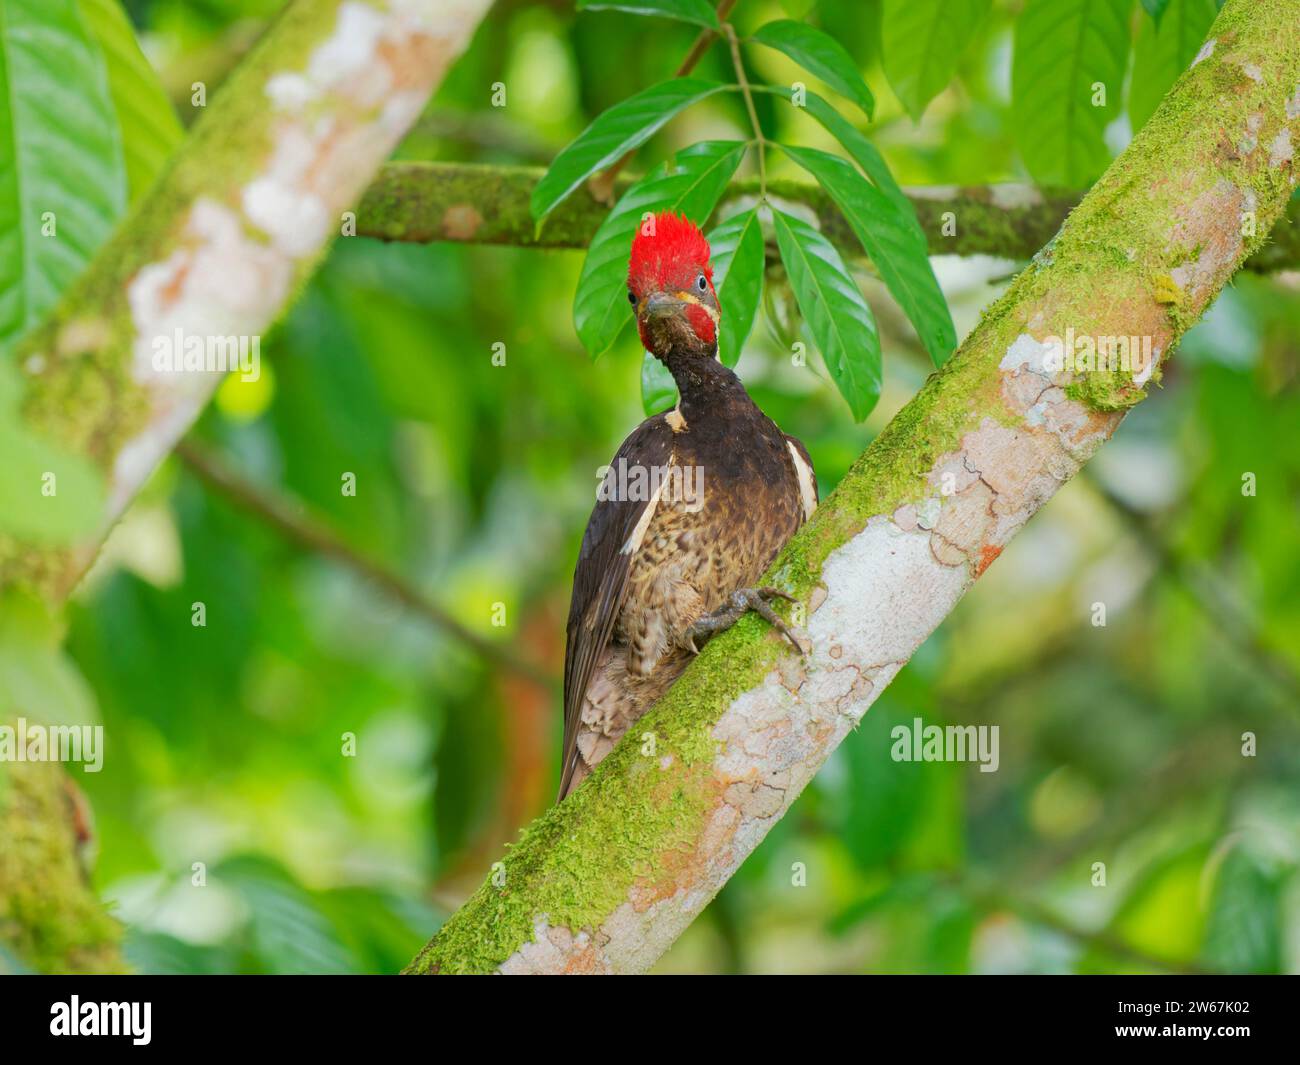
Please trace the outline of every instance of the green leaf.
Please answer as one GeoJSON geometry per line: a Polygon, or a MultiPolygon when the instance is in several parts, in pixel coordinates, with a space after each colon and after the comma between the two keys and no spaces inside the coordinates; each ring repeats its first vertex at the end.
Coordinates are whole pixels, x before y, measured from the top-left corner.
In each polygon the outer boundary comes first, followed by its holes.
{"type": "Polygon", "coordinates": [[[719,23],[716,12],[706,0],[579,0],[576,10],[615,10],[635,14],[667,17],[696,24],[712,29],[719,29],[719,23]]]}
{"type": "Polygon", "coordinates": [[[750,210],[727,220],[709,233],[714,283],[718,296],[721,313],[718,342],[718,355],[724,365],[734,367],[738,361],[752,328],[761,298],[766,255],[762,228],[756,210],[750,210]]]}
{"type": "MultiPolygon", "coordinates": [[[[930,803],[930,794],[938,780],[949,767],[934,763],[896,761],[889,757],[892,730],[900,725],[911,728],[911,715],[894,700],[882,699],[883,706],[875,706],[856,731],[847,738],[837,756],[844,764],[843,780],[830,785],[837,832],[849,857],[861,869],[896,868],[930,803]]],[[[908,877],[900,877],[896,886],[904,896],[920,885],[929,890],[934,886],[928,877],[919,884],[909,882],[908,877]]],[[[860,908],[863,914],[888,899],[888,895],[860,908]]]]}
{"type": "Polygon", "coordinates": [[[183,138],[183,129],[155,72],[140,49],[130,22],[117,0],[78,0],[79,9],[102,54],[107,70],[109,91],[123,145],[130,197],[133,201],[149,188],[172,152],[183,138]]]}
{"type": "Polygon", "coordinates": [[[889,82],[912,118],[919,122],[928,103],[952,81],[959,59],[975,30],[988,13],[992,0],[884,0],[882,32],[883,67],[889,82]]]}
{"type": "MultiPolygon", "coordinates": [[[[915,220],[915,210],[892,174],[884,158],[872,142],[837,111],[823,97],[808,91],[800,110],[804,110],[834,136],[878,188],[897,202],[907,216],[915,220]]],[[[794,93],[787,87],[755,86],[755,91],[765,91],[791,99],[794,93]]]]}
{"type": "Polygon", "coordinates": [[[674,210],[701,224],[711,215],[743,157],[747,144],[734,141],[712,141],[696,144],[677,153],[674,166],[660,165],[628,189],[592,237],[579,279],[574,306],[575,327],[581,340],[594,358],[607,350],[631,318],[626,282],[630,245],[646,213],[674,210]]]}
{"type": "Polygon", "coordinates": [[[778,245],[795,298],[830,375],[858,421],[865,420],[879,398],[881,386],[881,354],[875,318],[837,251],[820,233],[801,220],[774,209],[773,216],[778,245]]]}
{"type": "MultiPolygon", "coordinates": [[[[1155,859],[1145,868],[1138,871],[1128,885],[1126,894],[1112,918],[1108,930],[1114,937],[1141,951],[1174,964],[1192,962],[1198,954],[1208,917],[1200,901],[1202,870],[1209,851],[1202,841],[1155,859]]],[[[1105,946],[1098,946],[1080,962],[1085,972],[1097,967],[1096,958],[1105,954],[1105,946]]]]}
{"type": "Polygon", "coordinates": [[[812,93],[806,95],[805,108],[810,116],[817,120],[839,142],[879,189],[897,202],[914,221],[915,217],[914,209],[898,184],[880,152],[870,140],[837,111],[824,99],[812,93]]]}
{"type": "Polygon", "coordinates": [[[1201,47],[1217,12],[1215,0],[1172,0],[1160,23],[1144,20],[1138,31],[1136,53],[1139,58],[1130,91],[1129,112],[1132,127],[1135,132],[1144,126],[1172,85],[1189,66],[1201,47]]]}
{"type": "Polygon", "coordinates": [[[925,241],[913,216],[910,221],[897,204],[864,179],[846,160],[822,151],[783,145],[782,149],[801,166],[810,172],[837,204],[880,273],[887,287],[911,322],[935,365],[942,365],[956,347],[956,333],[947,304],[930,264],[925,241]]]}
{"type": "Polygon", "coordinates": [[[38,323],[108,235],[127,202],[126,168],[102,58],[79,16],[74,0],[5,0],[0,5],[0,347],[38,323]]]}
{"type": "MultiPolygon", "coordinates": [[[[442,922],[439,913],[419,897],[411,897],[377,887],[351,886],[316,893],[316,900],[366,972],[395,973],[405,966],[414,954],[438,929],[442,922]]],[[[480,806],[469,812],[485,819],[490,806],[480,806]]],[[[439,757],[438,764],[439,775],[449,767],[449,762],[439,757]]],[[[495,749],[498,764],[501,749],[498,745],[495,749]]],[[[461,713],[457,716],[469,718],[475,715],[461,713]]],[[[493,789],[490,794],[499,795],[499,790],[493,789]]]]}
{"type": "Polygon", "coordinates": [[[152,975],[213,975],[234,973],[238,968],[238,958],[230,947],[190,943],[166,933],[146,931],[137,926],[128,926],[123,946],[123,953],[128,964],[135,972],[152,975]]]}
{"type": "Polygon", "coordinates": [[[1230,972],[1279,973],[1283,971],[1282,883],[1279,877],[1258,860],[1245,847],[1236,847],[1223,858],[1216,871],[1208,923],[1202,957],[1212,967],[1230,972]]]}
{"type": "Polygon", "coordinates": [[[0,597],[0,718],[23,716],[35,722],[65,725],[90,725],[99,723],[99,712],[94,693],[74,662],[62,648],[63,620],[46,604],[32,595],[11,591],[0,597]]]}
{"type": "Polygon", "coordinates": [[[1161,20],[1163,15],[1172,0],[1142,0],[1142,4],[1144,8],[1154,21],[1158,24],[1161,20]]]}
{"type": "Polygon", "coordinates": [[[601,114],[572,142],[560,152],[534,189],[531,200],[531,213],[538,223],[586,179],[645,141],[672,118],[689,106],[718,92],[735,88],[722,83],[691,78],[679,78],[657,84],[613,106],[601,114]]]}
{"type": "Polygon", "coordinates": [[[273,861],[248,855],[225,859],[213,872],[213,879],[242,897],[248,908],[252,945],[263,970],[275,974],[344,974],[358,971],[356,960],[343,943],[314,896],[273,861]]]}
{"type": "Polygon", "coordinates": [[[924,939],[924,973],[950,975],[968,972],[972,942],[978,922],[973,907],[961,895],[959,891],[939,892],[927,908],[924,939]]]}
{"type": "Polygon", "coordinates": [[[451,868],[483,829],[484,811],[491,809],[494,796],[501,793],[503,768],[500,755],[504,745],[502,716],[497,712],[465,713],[454,706],[445,714],[437,745],[437,767],[433,795],[433,816],[441,868],[451,868]]]}
{"type": "Polygon", "coordinates": [[[670,373],[660,360],[648,352],[644,352],[641,376],[642,402],[645,413],[649,416],[670,409],[675,403],[677,395],[676,384],[670,373]]]}
{"type": "Polygon", "coordinates": [[[854,102],[871,118],[874,111],[874,99],[853,59],[840,43],[822,31],[801,22],[790,20],[778,20],[764,25],[753,36],[754,41],[781,52],[832,87],[837,92],[854,102]]]}
{"type": "Polygon", "coordinates": [[[1111,161],[1103,130],[1117,114],[1129,48],[1129,18],[1133,0],[1030,0],[1016,23],[1012,67],[1012,103],[1018,147],[1030,173],[1041,185],[1086,188],[1111,161]],[[1104,86],[1105,106],[1094,106],[1095,85],[1104,86]]]}

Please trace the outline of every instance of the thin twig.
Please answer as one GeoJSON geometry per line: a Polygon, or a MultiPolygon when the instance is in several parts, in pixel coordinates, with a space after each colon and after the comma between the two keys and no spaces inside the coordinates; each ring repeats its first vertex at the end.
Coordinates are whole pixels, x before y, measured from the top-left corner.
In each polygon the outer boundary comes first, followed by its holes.
{"type": "Polygon", "coordinates": [[[288,539],[311,551],[339,562],[483,657],[521,677],[548,688],[555,680],[538,666],[519,658],[506,648],[467,628],[440,606],[421,593],[399,574],[359,552],[322,523],[306,515],[302,509],[287,499],[267,491],[241,476],[216,456],[188,441],[182,441],[176,448],[177,456],[207,484],[218,490],[242,509],[260,518],[288,539]]]}
{"type": "Polygon", "coordinates": [[[1163,573],[1173,577],[1210,623],[1210,627],[1257,669],[1292,707],[1300,707],[1300,679],[1293,664],[1267,644],[1259,629],[1241,606],[1212,576],[1205,568],[1188,559],[1170,545],[1147,514],[1129,504],[1090,473],[1085,473],[1085,479],[1111,508],[1129,524],[1141,545],[1159,561],[1163,573]]]}
{"type": "MultiPolygon", "coordinates": [[[[635,155],[635,148],[619,158],[604,171],[588,181],[588,190],[598,203],[611,204],[614,183],[620,173],[635,155]]],[[[718,35],[717,31],[705,28],[697,36],[686,56],[673,76],[681,78],[692,72],[718,35]]],[[[723,22],[739,0],[720,0],[716,8],[719,21],[723,22]]]]}
{"type": "Polygon", "coordinates": [[[757,144],[758,156],[760,199],[765,200],[767,195],[766,168],[765,159],[767,142],[762,131],[748,80],[745,73],[740,51],[738,37],[730,23],[725,23],[723,28],[727,38],[737,79],[742,92],[757,144]]]}

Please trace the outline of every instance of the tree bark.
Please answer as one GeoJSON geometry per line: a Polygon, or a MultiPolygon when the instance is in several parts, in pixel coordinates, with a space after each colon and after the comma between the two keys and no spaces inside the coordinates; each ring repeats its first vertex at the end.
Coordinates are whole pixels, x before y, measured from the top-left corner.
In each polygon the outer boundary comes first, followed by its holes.
{"type": "Polygon", "coordinates": [[[887,427],[772,566],[768,581],[795,594],[805,609],[812,652],[802,659],[752,614],[709,644],[697,661],[573,796],[535,822],[494,873],[415,959],[408,972],[633,972],[646,970],[714,896],[916,649],[1038,508],[1097,450],[1158,377],[1123,369],[1054,371],[1044,358],[1052,336],[1150,338],[1155,355],[1163,359],[1280,218],[1297,181],[1293,147],[1300,136],[1300,0],[1227,0],[1196,60],[1148,123],[948,362],[887,427]]]}

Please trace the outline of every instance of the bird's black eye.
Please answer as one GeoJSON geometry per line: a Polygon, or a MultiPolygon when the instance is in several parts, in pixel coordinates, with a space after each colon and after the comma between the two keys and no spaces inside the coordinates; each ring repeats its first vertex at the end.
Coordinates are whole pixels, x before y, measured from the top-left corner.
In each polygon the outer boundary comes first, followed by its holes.
{"type": "Polygon", "coordinates": [[[637,298],[634,292],[629,289],[628,296],[629,302],[634,305],[637,303],[637,298]]]}
{"type": "Polygon", "coordinates": [[[700,291],[703,292],[707,291],[707,281],[705,275],[701,274],[697,281],[697,285],[700,291]]]}

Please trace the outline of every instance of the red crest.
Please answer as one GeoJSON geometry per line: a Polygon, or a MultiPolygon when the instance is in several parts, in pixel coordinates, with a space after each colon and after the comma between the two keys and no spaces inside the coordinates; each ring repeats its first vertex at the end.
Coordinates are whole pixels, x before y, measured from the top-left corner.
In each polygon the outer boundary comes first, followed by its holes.
{"type": "Polygon", "coordinates": [[[694,279],[692,275],[701,270],[711,282],[710,247],[701,230],[685,216],[664,211],[643,222],[633,240],[629,265],[628,284],[635,292],[642,293],[649,287],[663,289],[673,286],[688,287],[694,279]]]}

